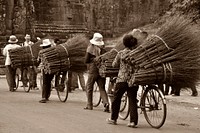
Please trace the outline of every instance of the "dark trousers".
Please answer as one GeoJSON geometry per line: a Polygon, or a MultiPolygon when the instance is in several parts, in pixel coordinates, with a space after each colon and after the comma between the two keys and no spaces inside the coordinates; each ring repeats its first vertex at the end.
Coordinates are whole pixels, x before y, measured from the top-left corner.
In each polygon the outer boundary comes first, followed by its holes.
{"type": "Polygon", "coordinates": [[[130,122],[134,122],[137,126],[138,122],[138,118],[137,101],[137,96],[138,86],[128,87],[128,83],[124,82],[119,82],[121,83],[117,83],[116,86],[114,94],[114,96],[111,109],[112,109],[111,115],[111,119],[113,120],[117,120],[118,118],[120,108],[121,100],[122,97],[125,92],[127,91],[127,93],[129,101],[130,117],[130,122]]]}
{"type": "Polygon", "coordinates": [[[70,91],[75,90],[75,88],[78,88],[78,78],[76,73],[71,71],[68,71],[68,80],[67,85],[69,88],[69,92],[72,92],[70,91]]]}
{"type": "Polygon", "coordinates": [[[42,94],[42,98],[48,99],[50,97],[51,89],[51,82],[54,76],[54,74],[45,74],[43,70],[42,72],[43,76],[43,83],[42,94]]]}
{"type": "Polygon", "coordinates": [[[105,85],[106,79],[101,77],[100,75],[96,74],[90,74],[89,73],[88,78],[86,85],[87,99],[87,107],[92,107],[93,105],[93,88],[96,81],[99,88],[100,94],[100,95],[103,101],[104,105],[107,104],[108,104],[108,98],[107,94],[105,90],[105,85]]]}
{"type": "Polygon", "coordinates": [[[12,65],[6,65],[6,76],[7,82],[9,86],[9,88],[12,92],[13,88],[17,87],[16,86],[15,77],[16,73],[16,69],[12,67],[10,66],[12,65]]]}
{"type": "Polygon", "coordinates": [[[32,87],[37,87],[37,75],[36,68],[33,67],[35,66],[31,66],[28,70],[30,74],[29,80],[30,79],[29,81],[31,86],[32,87]]]}

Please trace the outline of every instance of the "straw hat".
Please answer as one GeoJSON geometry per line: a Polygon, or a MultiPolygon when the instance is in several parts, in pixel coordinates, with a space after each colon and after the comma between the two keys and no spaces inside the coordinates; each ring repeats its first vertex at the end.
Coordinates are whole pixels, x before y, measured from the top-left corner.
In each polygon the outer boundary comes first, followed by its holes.
{"type": "Polygon", "coordinates": [[[18,41],[17,37],[15,35],[11,35],[9,38],[8,42],[11,43],[17,43],[18,41]]]}
{"type": "Polygon", "coordinates": [[[94,33],[93,37],[90,41],[90,43],[91,43],[95,45],[100,46],[104,45],[103,38],[103,36],[99,33],[94,33]]]}
{"type": "Polygon", "coordinates": [[[52,44],[49,39],[44,39],[42,42],[41,46],[40,44],[41,47],[48,46],[52,44]]]}

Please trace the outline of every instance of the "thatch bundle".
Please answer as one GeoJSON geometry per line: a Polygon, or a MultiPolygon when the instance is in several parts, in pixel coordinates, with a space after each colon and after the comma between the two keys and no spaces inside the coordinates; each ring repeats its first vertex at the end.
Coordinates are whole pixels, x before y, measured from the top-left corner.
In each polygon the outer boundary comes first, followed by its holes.
{"type": "Polygon", "coordinates": [[[65,43],[52,47],[42,50],[41,50],[40,54],[42,63],[44,64],[44,72],[47,73],[52,74],[61,71],[65,71],[69,70],[73,71],[78,72],[86,71],[86,64],[84,63],[86,51],[89,41],[84,35],[79,35],[70,39],[65,43]]]}
{"type": "Polygon", "coordinates": [[[171,20],[167,22],[160,28],[156,34],[151,36],[141,45],[129,53],[124,60],[134,67],[137,68],[137,72],[133,74],[130,83],[134,82],[138,84],[149,84],[165,82],[180,82],[178,81],[195,83],[199,79],[200,69],[200,40],[199,35],[200,35],[197,31],[198,28],[194,25],[192,25],[188,19],[182,17],[178,17],[171,20]]]}
{"type": "MultiPolygon", "coordinates": [[[[111,44],[113,45],[114,43],[113,49],[112,49],[104,54],[96,58],[96,63],[99,69],[99,72],[102,77],[113,77],[117,76],[119,69],[120,68],[114,68],[112,67],[112,63],[116,56],[118,52],[119,51],[125,48],[125,46],[123,44],[123,38],[125,34],[121,36],[122,37],[112,39],[107,41],[106,42],[106,43],[111,44]]],[[[144,39],[144,35],[142,31],[138,29],[134,29],[134,30],[126,34],[132,34],[133,36],[137,38],[138,42],[138,44],[140,44],[142,43],[144,39]]]]}
{"type": "Polygon", "coordinates": [[[9,52],[11,60],[12,66],[16,68],[25,67],[36,65],[38,65],[36,59],[37,61],[38,54],[41,48],[40,47],[41,41],[36,42],[35,44],[28,46],[18,48],[9,50],[9,52]]]}
{"type": "Polygon", "coordinates": [[[98,68],[99,68],[99,72],[100,76],[105,77],[113,77],[117,76],[119,69],[120,68],[114,68],[112,67],[112,63],[114,59],[118,52],[114,47],[113,49],[112,49],[108,52],[107,52],[104,54],[98,57],[97,57],[96,61],[97,59],[96,63],[98,68]]]}

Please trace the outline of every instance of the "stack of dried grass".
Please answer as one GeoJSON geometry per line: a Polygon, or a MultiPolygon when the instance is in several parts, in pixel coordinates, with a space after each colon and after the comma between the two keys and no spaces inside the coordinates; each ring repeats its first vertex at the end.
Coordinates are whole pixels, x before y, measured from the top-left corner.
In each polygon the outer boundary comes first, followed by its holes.
{"type": "Polygon", "coordinates": [[[12,66],[16,68],[25,67],[36,65],[38,65],[36,60],[38,56],[38,54],[41,48],[40,47],[41,41],[39,41],[34,44],[30,46],[27,46],[14,49],[9,50],[10,58],[11,58],[12,66]]]}
{"type": "Polygon", "coordinates": [[[85,63],[84,63],[86,51],[89,41],[84,35],[79,35],[70,39],[65,43],[52,47],[45,49],[40,52],[41,60],[44,65],[44,72],[47,73],[52,74],[61,71],[65,71],[69,70],[77,72],[81,72],[86,71],[87,68],[85,63]]]}
{"type": "Polygon", "coordinates": [[[162,26],[156,34],[151,36],[141,45],[129,53],[124,60],[126,61],[135,68],[137,68],[137,72],[134,74],[132,76],[130,83],[145,84],[149,84],[165,82],[182,82],[195,83],[199,80],[200,68],[200,41],[198,29],[196,26],[191,24],[190,20],[183,17],[177,17],[167,22],[162,26]]]}
{"type": "MultiPolygon", "coordinates": [[[[106,41],[106,43],[114,45],[116,45],[112,47],[114,48],[112,49],[106,53],[96,58],[96,62],[99,69],[99,72],[102,77],[116,77],[118,74],[119,68],[114,68],[112,67],[112,63],[116,56],[118,52],[119,51],[125,48],[125,46],[123,44],[123,38],[125,34],[120,37],[116,38],[106,41]]],[[[141,44],[142,43],[144,39],[142,31],[138,29],[134,29],[134,30],[126,34],[131,34],[135,37],[137,38],[139,44],[141,44]]]]}
{"type": "Polygon", "coordinates": [[[108,52],[107,52],[104,54],[98,57],[97,58],[97,65],[99,69],[99,72],[100,76],[105,77],[113,77],[117,76],[119,69],[120,68],[114,68],[112,67],[112,63],[114,59],[118,52],[117,50],[113,48],[114,49],[112,49],[108,52]]]}

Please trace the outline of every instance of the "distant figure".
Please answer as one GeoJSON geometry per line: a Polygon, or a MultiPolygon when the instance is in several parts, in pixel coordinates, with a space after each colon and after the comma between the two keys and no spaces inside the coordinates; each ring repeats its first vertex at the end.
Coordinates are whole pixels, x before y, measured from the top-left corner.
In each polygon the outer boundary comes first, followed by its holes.
{"type": "Polygon", "coordinates": [[[31,36],[28,34],[26,34],[25,39],[25,43],[24,41],[23,46],[27,46],[35,44],[31,41],[31,36]]]}
{"type": "Polygon", "coordinates": [[[8,43],[10,44],[7,44],[3,50],[3,55],[6,56],[5,62],[6,70],[6,76],[7,82],[9,86],[9,89],[12,93],[14,90],[14,88],[16,88],[15,76],[16,72],[16,68],[13,68],[11,65],[11,61],[9,53],[9,50],[12,49],[19,48],[20,46],[16,44],[18,41],[17,37],[15,35],[11,35],[9,38],[8,43]]]}

